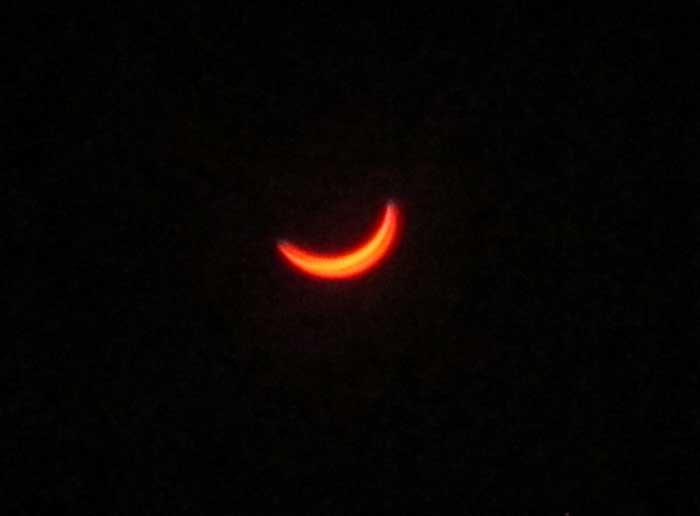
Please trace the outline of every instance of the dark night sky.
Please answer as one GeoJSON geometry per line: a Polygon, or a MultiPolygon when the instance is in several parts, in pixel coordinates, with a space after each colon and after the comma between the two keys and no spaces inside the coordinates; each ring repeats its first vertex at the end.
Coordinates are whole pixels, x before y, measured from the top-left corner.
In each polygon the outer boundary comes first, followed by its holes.
{"type": "Polygon", "coordinates": [[[15,482],[7,515],[65,511],[70,514],[273,514],[438,513],[442,503],[459,503],[457,514],[693,514],[700,506],[682,487],[698,479],[698,411],[683,395],[698,388],[697,363],[685,357],[681,341],[698,336],[680,323],[697,311],[696,222],[677,191],[698,184],[686,171],[695,142],[689,105],[697,84],[682,77],[691,25],[662,12],[533,11],[500,6],[468,13],[379,11],[360,17],[334,9],[311,13],[188,8],[176,11],[37,13],[7,33],[14,56],[2,95],[9,112],[5,204],[10,213],[8,280],[10,335],[1,363],[11,438],[3,440],[4,486],[15,482]],[[329,249],[354,243],[374,224],[387,198],[401,202],[405,224],[400,244],[389,260],[370,275],[348,282],[321,282],[297,275],[280,261],[273,244],[281,236],[329,249]],[[672,301],[691,293],[695,302],[678,309],[672,301]]]}

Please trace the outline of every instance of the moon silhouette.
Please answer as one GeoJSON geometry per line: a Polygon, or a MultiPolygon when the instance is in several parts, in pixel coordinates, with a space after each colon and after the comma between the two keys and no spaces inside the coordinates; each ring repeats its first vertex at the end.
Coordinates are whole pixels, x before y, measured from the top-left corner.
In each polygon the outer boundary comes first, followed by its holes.
{"type": "Polygon", "coordinates": [[[383,217],[378,227],[371,236],[362,243],[344,253],[334,254],[319,254],[301,248],[285,240],[277,241],[277,248],[284,258],[295,268],[311,276],[324,279],[347,279],[359,276],[376,267],[389,253],[393,247],[397,238],[399,222],[399,211],[395,202],[389,200],[385,207],[383,217]]]}

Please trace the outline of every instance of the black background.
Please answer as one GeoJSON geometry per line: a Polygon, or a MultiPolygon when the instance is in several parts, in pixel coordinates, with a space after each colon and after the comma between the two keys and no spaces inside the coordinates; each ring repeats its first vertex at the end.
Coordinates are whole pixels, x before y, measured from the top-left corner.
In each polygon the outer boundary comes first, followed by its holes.
{"type": "Polygon", "coordinates": [[[694,217],[680,200],[694,138],[690,94],[698,86],[678,72],[695,66],[687,56],[692,25],[663,11],[537,11],[500,5],[470,12],[379,10],[360,16],[333,7],[311,12],[199,8],[71,13],[48,11],[15,21],[4,38],[12,56],[5,83],[6,205],[10,218],[7,283],[11,324],[1,372],[9,397],[3,408],[10,434],[2,460],[9,514],[64,510],[70,513],[133,514],[440,513],[449,501],[457,514],[689,514],[700,509],[698,497],[687,496],[681,486],[698,479],[696,405],[683,397],[698,386],[697,364],[681,351],[689,334],[680,321],[697,310],[697,283],[684,262],[696,258],[694,217]],[[280,236],[323,249],[344,248],[366,235],[389,197],[399,201],[405,222],[399,247],[381,268],[358,280],[328,283],[299,276],[281,262],[273,246],[280,236]],[[684,308],[672,308],[672,300],[694,293],[684,308]]]}

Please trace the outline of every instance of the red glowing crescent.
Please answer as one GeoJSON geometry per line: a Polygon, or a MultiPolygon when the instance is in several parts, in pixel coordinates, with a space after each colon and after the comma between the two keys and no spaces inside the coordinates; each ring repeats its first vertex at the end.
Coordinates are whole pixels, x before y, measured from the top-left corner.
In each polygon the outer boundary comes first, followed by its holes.
{"type": "Polygon", "coordinates": [[[346,252],[332,255],[317,254],[298,247],[286,241],[277,242],[277,248],[290,264],[310,275],[325,279],[345,279],[358,276],[368,271],[377,265],[391,250],[397,238],[399,219],[398,207],[392,200],[385,205],[384,215],[380,225],[373,235],[360,245],[346,252]]]}

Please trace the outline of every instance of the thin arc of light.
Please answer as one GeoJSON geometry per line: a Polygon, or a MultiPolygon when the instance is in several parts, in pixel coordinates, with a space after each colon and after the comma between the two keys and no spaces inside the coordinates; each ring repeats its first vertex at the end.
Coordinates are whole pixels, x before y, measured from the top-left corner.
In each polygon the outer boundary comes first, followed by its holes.
{"type": "Polygon", "coordinates": [[[395,240],[398,226],[398,209],[392,201],[387,203],[381,224],[374,234],[365,242],[344,253],[332,255],[323,255],[311,252],[298,247],[286,241],[279,242],[277,246],[279,250],[288,261],[303,271],[314,276],[329,279],[340,279],[352,277],[367,271],[384,258],[395,240]]]}
{"type": "Polygon", "coordinates": [[[383,250],[383,248],[388,242],[387,236],[390,229],[391,219],[385,216],[383,220],[382,224],[373,237],[367,242],[359,246],[354,250],[334,256],[321,255],[306,251],[290,244],[285,245],[286,249],[293,255],[301,261],[312,262],[328,268],[341,270],[354,265],[363,263],[377,254],[377,250],[383,250]]]}
{"type": "Polygon", "coordinates": [[[385,254],[393,240],[396,227],[396,207],[389,203],[381,226],[370,240],[350,252],[338,255],[320,255],[306,251],[286,242],[280,243],[280,250],[292,263],[308,273],[327,278],[336,278],[349,277],[363,272],[380,260],[385,254]]]}

